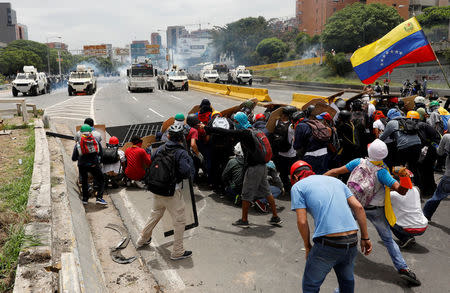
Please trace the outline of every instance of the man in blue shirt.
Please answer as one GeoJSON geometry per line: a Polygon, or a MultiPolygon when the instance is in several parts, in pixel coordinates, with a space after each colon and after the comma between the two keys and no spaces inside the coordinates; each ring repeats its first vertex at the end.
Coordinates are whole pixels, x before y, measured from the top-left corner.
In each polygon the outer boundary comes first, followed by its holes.
{"type": "Polygon", "coordinates": [[[391,230],[385,214],[385,197],[386,195],[385,186],[403,195],[405,195],[409,188],[401,185],[391,175],[384,165],[383,160],[388,154],[388,150],[386,144],[378,138],[368,145],[368,158],[364,159],[358,158],[341,167],[330,170],[323,175],[336,177],[340,175],[352,172],[356,167],[362,163],[366,164],[371,168],[378,166],[382,168],[377,168],[376,180],[374,188],[374,195],[364,208],[367,217],[375,227],[383,242],[386,247],[395,267],[402,278],[406,280],[412,285],[419,286],[421,283],[413,272],[408,267],[400,251],[399,247],[392,237],[391,230]]]}
{"type": "Polygon", "coordinates": [[[354,262],[357,252],[356,246],[358,242],[357,236],[358,224],[361,230],[361,250],[366,256],[372,251],[372,245],[368,236],[365,213],[363,208],[344,183],[335,178],[315,174],[309,164],[303,161],[298,161],[291,166],[291,179],[294,184],[291,190],[291,209],[296,211],[298,228],[305,245],[307,259],[304,272],[302,286],[304,293],[319,292],[320,287],[329,271],[333,268],[338,279],[340,293],[354,292],[354,262]],[[314,220],[315,227],[313,237],[314,247],[310,242],[310,231],[307,218],[307,211],[311,214],[314,220]],[[356,215],[357,225],[351,211],[356,215]]]}

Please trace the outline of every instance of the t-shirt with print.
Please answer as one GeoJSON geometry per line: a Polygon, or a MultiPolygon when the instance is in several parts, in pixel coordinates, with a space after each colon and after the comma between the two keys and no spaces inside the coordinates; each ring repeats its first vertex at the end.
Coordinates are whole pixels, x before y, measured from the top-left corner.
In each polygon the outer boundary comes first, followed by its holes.
{"type": "Polygon", "coordinates": [[[358,230],[358,227],[346,200],[353,195],[347,186],[339,180],[333,177],[320,175],[312,175],[301,180],[294,185],[291,190],[291,210],[301,209],[305,209],[311,214],[314,219],[314,223],[315,227],[313,237],[314,238],[330,234],[358,230]]]}
{"type": "MultiPolygon", "coordinates": [[[[385,192],[385,186],[390,188],[396,181],[390,174],[386,168],[377,171],[377,177],[378,181],[375,184],[375,195],[372,199],[369,205],[374,206],[384,206],[385,192]]],[[[353,160],[346,164],[346,168],[351,172],[360,164],[361,157],[353,160]]]]}

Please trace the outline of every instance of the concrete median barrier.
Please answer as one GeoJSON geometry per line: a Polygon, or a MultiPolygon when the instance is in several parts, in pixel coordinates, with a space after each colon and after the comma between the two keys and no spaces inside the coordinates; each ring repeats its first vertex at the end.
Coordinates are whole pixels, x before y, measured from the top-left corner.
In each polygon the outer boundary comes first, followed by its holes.
{"type": "Polygon", "coordinates": [[[291,105],[295,106],[300,109],[306,104],[312,100],[315,99],[322,99],[326,100],[328,98],[324,96],[322,96],[309,94],[295,93],[294,92],[292,99],[291,105]]]}
{"type": "Polygon", "coordinates": [[[269,95],[268,89],[255,88],[238,86],[226,85],[222,84],[210,83],[198,81],[189,80],[189,84],[190,88],[199,90],[215,94],[220,94],[232,97],[234,97],[246,100],[256,98],[261,102],[271,102],[272,100],[269,95]]]}

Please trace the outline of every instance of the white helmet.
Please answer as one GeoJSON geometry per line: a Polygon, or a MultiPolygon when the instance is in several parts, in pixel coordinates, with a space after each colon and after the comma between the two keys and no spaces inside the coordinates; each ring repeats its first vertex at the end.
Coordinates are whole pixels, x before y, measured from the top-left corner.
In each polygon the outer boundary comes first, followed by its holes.
{"type": "Polygon", "coordinates": [[[425,98],[421,96],[417,96],[414,100],[414,103],[417,104],[426,104],[426,100],[425,98]]]}
{"type": "Polygon", "coordinates": [[[240,143],[237,143],[234,148],[234,154],[237,156],[242,156],[244,155],[242,150],[241,145],[240,143]]]}

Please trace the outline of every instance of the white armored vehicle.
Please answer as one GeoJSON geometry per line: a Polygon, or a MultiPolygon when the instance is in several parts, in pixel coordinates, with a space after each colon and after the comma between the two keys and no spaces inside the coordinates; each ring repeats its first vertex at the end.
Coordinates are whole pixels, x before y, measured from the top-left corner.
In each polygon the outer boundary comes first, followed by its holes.
{"type": "Polygon", "coordinates": [[[219,74],[218,74],[217,70],[213,69],[213,65],[211,64],[203,67],[200,74],[200,79],[205,82],[218,83],[220,82],[219,74]]]}
{"type": "Polygon", "coordinates": [[[68,85],[68,92],[69,96],[75,95],[79,93],[84,93],[90,95],[96,92],[97,88],[97,80],[94,75],[94,71],[90,68],[86,68],[86,66],[82,65],[77,65],[76,71],[71,72],[69,76],[68,85]]]}
{"type": "Polygon", "coordinates": [[[18,73],[16,79],[12,83],[12,93],[14,97],[17,97],[19,92],[25,95],[31,95],[36,96],[39,94],[44,94],[50,92],[50,85],[47,78],[45,73],[41,72],[37,72],[37,69],[33,66],[24,66],[23,69],[24,73],[18,73]]]}
{"type": "Polygon", "coordinates": [[[129,91],[132,92],[141,90],[145,90],[153,92],[156,86],[156,82],[157,70],[153,66],[150,60],[146,59],[144,60],[140,60],[139,59],[137,63],[133,63],[129,69],[127,69],[128,84],[127,86],[129,91]]]}
{"type": "Polygon", "coordinates": [[[187,73],[183,70],[171,69],[173,70],[167,71],[164,75],[164,89],[169,91],[178,89],[186,91],[188,91],[189,87],[187,73]]]}
{"type": "Polygon", "coordinates": [[[252,85],[252,76],[249,70],[244,67],[246,66],[240,65],[235,69],[230,71],[232,82],[232,83],[243,84],[247,84],[252,85]]]}

